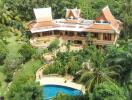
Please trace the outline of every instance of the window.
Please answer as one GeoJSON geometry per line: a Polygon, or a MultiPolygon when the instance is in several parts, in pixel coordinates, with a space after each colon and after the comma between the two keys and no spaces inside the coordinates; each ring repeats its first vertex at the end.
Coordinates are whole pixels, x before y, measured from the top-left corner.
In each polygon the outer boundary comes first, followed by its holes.
{"type": "Polygon", "coordinates": [[[106,40],[111,41],[111,34],[105,34],[107,33],[103,34],[103,40],[106,40]]]}
{"type": "Polygon", "coordinates": [[[74,36],[74,32],[66,32],[66,35],[69,36],[74,36]]]}
{"type": "Polygon", "coordinates": [[[104,20],[98,20],[100,21],[96,21],[96,23],[105,24],[107,24],[109,22],[104,20]]]}
{"type": "Polygon", "coordinates": [[[69,43],[70,43],[74,42],[71,40],[66,41],[69,43]]]}
{"type": "Polygon", "coordinates": [[[78,31],[77,35],[81,37],[86,37],[88,35],[84,32],[79,33],[78,31]]]}
{"type": "Polygon", "coordinates": [[[59,31],[54,31],[54,35],[59,35],[59,31]]]}
{"type": "Polygon", "coordinates": [[[74,44],[80,44],[81,46],[82,42],[81,40],[76,40],[75,39],[74,44]]]}

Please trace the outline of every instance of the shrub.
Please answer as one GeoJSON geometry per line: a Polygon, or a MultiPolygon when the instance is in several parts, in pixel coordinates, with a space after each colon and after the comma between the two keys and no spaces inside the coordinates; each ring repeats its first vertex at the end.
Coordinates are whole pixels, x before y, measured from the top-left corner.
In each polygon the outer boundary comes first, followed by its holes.
{"type": "Polygon", "coordinates": [[[14,36],[18,36],[19,35],[18,32],[14,32],[14,36]]]}
{"type": "Polygon", "coordinates": [[[0,80],[0,88],[2,86],[2,82],[0,80]]]}
{"type": "Polygon", "coordinates": [[[93,93],[93,98],[92,96],[93,100],[126,100],[125,94],[122,88],[115,84],[110,82],[104,82],[96,86],[93,93]]]}
{"type": "Polygon", "coordinates": [[[37,60],[38,59],[42,60],[43,50],[44,49],[39,49],[41,48],[35,50],[37,51],[33,54],[32,58],[37,60]]]}
{"type": "Polygon", "coordinates": [[[3,64],[3,62],[6,57],[8,53],[8,49],[7,49],[5,44],[1,41],[0,42],[0,64],[3,64]]]}
{"type": "Polygon", "coordinates": [[[23,59],[21,57],[17,58],[19,57],[15,58],[10,57],[6,58],[6,60],[4,62],[4,73],[6,74],[6,78],[5,81],[8,82],[12,81],[13,74],[16,70],[20,68],[20,66],[23,62],[23,59]]]}
{"type": "Polygon", "coordinates": [[[60,47],[59,46],[60,41],[58,39],[54,39],[56,40],[52,41],[50,45],[48,46],[48,50],[52,51],[60,47]]]}
{"type": "Polygon", "coordinates": [[[13,73],[7,73],[5,80],[5,82],[9,83],[10,82],[11,82],[13,77],[13,73]]]}
{"type": "Polygon", "coordinates": [[[30,60],[32,56],[35,52],[35,49],[30,46],[31,45],[25,44],[21,47],[22,48],[18,50],[18,54],[19,53],[23,56],[25,60],[24,61],[30,60]]]}

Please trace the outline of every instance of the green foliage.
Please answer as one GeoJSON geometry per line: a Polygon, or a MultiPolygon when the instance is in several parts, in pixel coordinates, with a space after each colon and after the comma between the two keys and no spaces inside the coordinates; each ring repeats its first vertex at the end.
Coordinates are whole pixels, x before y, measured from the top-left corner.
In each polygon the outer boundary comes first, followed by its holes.
{"type": "Polygon", "coordinates": [[[0,39],[4,42],[6,43],[6,38],[9,38],[10,36],[9,28],[4,25],[0,24],[0,39]]]}
{"type": "Polygon", "coordinates": [[[0,88],[2,86],[2,82],[0,80],[0,88]]]}
{"type": "Polygon", "coordinates": [[[5,83],[6,82],[8,83],[11,82],[13,77],[13,73],[12,72],[10,73],[6,73],[5,83]]]}
{"type": "Polygon", "coordinates": [[[81,66],[82,61],[79,60],[79,58],[78,53],[72,52],[66,52],[62,53],[60,51],[57,55],[57,59],[56,57],[55,62],[48,67],[46,67],[48,68],[44,70],[44,74],[46,74],[57,73],[62,75],[66,74],[70,74],[75,75],[76,74],[76,70],[77,72],[80,68],[80,64],[81,66]]]}
{"type": "Polygon", "coordinates": [[[40,84],[35,83],[35,74],[38,68],[40,68],[42,65],[40,60],[31,60],[27,62],[23,65],[22,64],[22,68],[17,71],[14,75],[12,83],[9,88],[9,92],[8,90],[7,93],[5,95],[5,99],[8,100],[8,99],[11,100],[42,100],[42,92],[41,88],[42,89],[39,85],[40,84]]]}
{"type": "Polygon", "coordinates": [[[19,66],[23,63],[23,59],[19,57],[20,58],[14,58],[10,57],[12,58],[9,57],[5,59],[4,64],[4,72],[6,75],[5,81],[7,82],[11,82],[12,81],[13,73],[21,67],[19,66]]]}
{"type": "Polygon", "coordinates": [[[44,49],[39,48],[35,50],[37,51],[33,54],[32,58],[37,60],[38,59],[42,60],[42,56],[44,51],[42,50],[44,49]]]}
{"type": "Polygon", "coordinates": [[[63,100],[88,100],[88,97],[86,96],[71,96],[59,93],[58,93],[56,97],[52,99],[55,100],[62,100],[63,97],[63,100]]]}
{"type": "Polygon", "coordinates": [[[60,47],[59,46],[60,41],[58,39],[54,39],[56,40],[52,41],[48,47],[48,50],[52,51],[60,47]]]}
{"type": "Polygon", "coordinates": [[[33,48],[28,44],[24,44],[21,48],[22,49],[19,49],[18,53],[20,53],[23,57],[25,60],[25,61],[30,60],[32,56],[35,52],[35,49],[33,48]]]}
{"type": "MultiPolygon", "coordinates": [[[[23,61],[24,60],[20,58],[13,58],[18,54],[13,52],[18,50],[14,47],[15,43],[12,43],[14,48],[10,48],[13,46],[7,45],[8,49],[9,48],[13,57],[7,58],[8,50],[3,42],[10,41],[10,29],[12,29],[16,32],[18,32],[14,30],[18,30],[24,34],[24,37],[21,37],[21,41],[29,42],[30,33],[27,32],[25,24],[28,21],[33,19],[33,8],[47,7],[51,6],[52,8],[54,18],[60,18],[65,16],[65,12],[66,8],[73,8],[77,7],[81,9],[81,17],[90,19],[94,19],[100,15],[99,13],[104,6],[109,5],[110,8],[115,17],[123,22],[123,29],[121,33],[121,39],[126,40],[119,42],[119,47],[115,46],[107,49],[106,52],[98,50],[92,46],[83,49],[78,52],[74,52],[58,53],[55,62],[49,67],[45,70],[44,74],[54,73],[63,74],[70,74],[74,75],[78,79],[83,76],[86,76],[82,79],[84,84],[89,84],[89,83],[93,84],[100,83],[99,80],[104,81],[104,75],[107,80],[110,78],[105,76],[109,75],[115,76],[111,78],[118,80],[117,81],[121,86],[125,85],[126,89],[125,91],[130,99],[132,88],[132,81],[131,83],[132,77],[132,72],[131,68],[132,64],[132,41],[128,41],[132,38],[132,8],[132,0],[71,0],[14,0],[1,0],[0,3],[0,32],[0,38],[2,42],[0,40],[0,64],[5,63],[4,66],[6,77],[6,81],[8,82],[12,81],[12,77],[14,72],[18,69],[23,61]],[[82,66],[83,62],[89,62],[90,60],[90,65],[94,70],[91,71],[85,67],[83,69],[82,66]],[[76,71],[77,72],[81,70],[88,73],[76,75],[76,71]],[[116,66],[116,65],[120,66],[121,70],[114,69],[110,66],[116,66]],[[120,78],[113,74],[115,72],[119,74],[120,78]],[[93,81],[92,82],[93,76],[99,76],[93,81]],[[101,78],[104,74],[103,79],[101,78]],[[5,57],[7,59],[4,61],[5,57]]],[[[24,76],[17,80],[14,84],[14,81],[8,96],[10,100],[31,100],[34,98],[38,100],[40,99],[40,91],[37,84],[34,85],[34,81],[29,82],[25,80],[30,80],[29,76],[24,76]],[[33,83],[33,86],[29,85],[33,83]]],[[[102,83],[103,85],[99,85],[103,90],[99,88],[97,84],[95,91],[96,96],[100,98],[101,100],[104,95],[108,97],[103,98],[110,99],[115,99],[117,100],[116,96],[124,100],[124,95],[120,87],[113,85],[109,83],[108,84],[102,83]],[[108,93],[113,96],[109,98],[109,95],[105,93],[108,93]],[[112,92],[112,90],[115,91],[117,92],[112,92]]],[[[32,57],[36,60],[40,59],[41,51],[36,51],[32,47],[25,43],[18,52],[21,54],[25,61],[28,61],[32,57]]],[[[37,67],[31,64],[25,66],[29,69],[21,74],[35,74],[37,67]]],[[[78,99],[83,100],[83,98],[66,96],[60,94],[56,99],[62,100],[62,98],[68,100],[68,99],[72,100],[78,99]]],[[[53,51],[58,48],[59,42],[53,41],[48,50],[53,51]]],[[[49,52],[46,49],[45,52],[49,52]]],[[[86,100],[89,98],[84,98],[86,100]]],[[[31,61],[27,62],[28,63],[31,61]]],[[[3,81],[2,84],[3,86],[3,81]]]]}
{"type": "Polygon", "coordinates": [[[17,82],[15,84],[14,83],[10,89],[9,93],[8,94],[8,98],[11,100],[26,100],[24,99],[29,100],[42,100],[42,95],[41,94],[42,90],[41,92],[41,86],[40,88],[39,84],[34,83],[33,81],[29,80],[29,76],[23,77],[22,75],[17,82]]]}
{"type": "Polygon", "coordinates": [[[113,83],[108,82],[104,82],[100,84],[95,87],[93,94],[93,100],[127,100],[123,89],[117,85],[113,83]]]}
{"type": "Polygon", "coordinates": [[[114,46],[113,46],[107,49],[109,49],[109,53],[108,51],[106,58],[107,60],[106,62],[110,65],[120,65],[122,69],[121,71],[120,69],[120,77],[121,75],[120,81],[123,82],[123,83],[128,81],[129,80],[130,80],[128,76],[129,76],[132,70],[131,71],[132,61],[131,63],[132,59],[132,45],[131,43],[132,41],[124,42],[125,41],[121,41],[120,40],[119,45],[118,47],[114,46]]]}
{"type": "Polygon", "coordinates": [[[8,50],[5,44],[1,41],[0,42],[0,64],[3,64],[3,62],[6,57],[8,53],[8,50]]]}

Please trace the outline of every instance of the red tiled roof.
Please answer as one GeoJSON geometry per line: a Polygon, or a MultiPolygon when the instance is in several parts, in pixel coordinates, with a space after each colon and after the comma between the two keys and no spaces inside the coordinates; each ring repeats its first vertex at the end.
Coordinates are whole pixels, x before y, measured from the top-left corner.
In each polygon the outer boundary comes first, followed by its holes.
{"type": "Polygon", "coordinates": [[[109,24],[94,24],[90,27],[88,28],[91,29],[97,29],[104,30],[102,29],[107,30],[113,30],[112,26],[109,24]]]}
{"type": "Polygon", "coordinates": [[[115,18],[112,14],[108,6],[106,6],[106,7],[102,9],[102,13],[100,17],[96,18],[97,22],[99,20],[103,20],[107,21],[111,24],[113,29],[118,33],[120,32],[120,28],[119,30],[121,23],[121,21],[119,24],[119,21],[115,19],[115,18]]]}
{"type": "Polygon", "coordinates": [[[74,19],[73,20],[69,19],[71,20],[67,19],[69,20],[64,20],[64,23],[79,23],[83,20],[81,19],[76,19],[78,20],[74,19]]]}
{"type": "MultiPolygon", "coordinates": [[[[69,26],[64,26],[64,28],[62,24],[62,26],[56,23],[56,21],[40,21],[42,22],[33,21],[28,24],[28,26],[30,30],[35,29],[35,33],[37,30],[40,31],[42,31],[40,30],[39,30],[41,27],[41,29],[43,28],[47,30],[51,30],[49,29],[53,28],[53,30],[65,30],[76,31],[80,31],[91,32],[112,33],[117,32],[115,33],[120,33],[121,22],[118,20],[116,20],[110,11],[109,7],[108,6],[106,7],[102,10],[102,15],[96,19],[97,21],[102,20],[108,21],[110,23],[93,23],[89,24],[88,28],[84,27],[85,28],[81,27],[75,27],[83,20],[81,19],[77,19],[77,20],[75,19],[71,20],[73,19],[63,20],[62,22],[63,24],[67,23],[66,24],[68,23],[73,25],[69,26]],[[74,25],[76,26],[73,26],[74,25]]],[[[69,9],[67,10],[67,14],[66,16],[72,15],[70,14],[77,15],[74,13],[78,13],[80,16],[80,12],[78,12],[78,9],[72,10],[73,9],[69,9]]],[[[42,32],[43,31],[44,31],[43,29],[42,32]]],[[[86,25],[87,27],[87,24],[86,25]]]]}
{"type": "Polygon", "coordinates": [[[46,27],[47,26],[55,26],[55,24],[51,21],[45,21],[43,22],[38,22],[30,23],[31,28],[46,27]]]}

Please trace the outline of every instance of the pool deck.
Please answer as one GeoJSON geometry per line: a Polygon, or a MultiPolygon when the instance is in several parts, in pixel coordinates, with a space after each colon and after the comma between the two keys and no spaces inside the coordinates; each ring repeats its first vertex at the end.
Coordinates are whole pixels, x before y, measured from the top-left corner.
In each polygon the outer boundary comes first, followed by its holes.
{"type": "Polygon", "coordinates": [[[43,71],[47,66],[48,68],[48,64],[47,64],[43,66],[37,70],[36,75],[36,82],[39,82],[41,86],[46,85],[59,85],[68,87],[76,89],[82,91],[84,94],[85,92],[85,86],[84,85],[73,82],[73,77],[68,75],[64,77],[60,75],[57,74],[43,75],[43,71]]]}
{"type": "Polygon", "coordinates": [[[78,84],[72,81],[72,79],[68,79],[64,77],[60,76],[55,76],[49,75],[51,76],[44,76],[40,79],[35,81],[39,81],[41,86],[46,85],[59,85],[68,87],[76,89],[82,91],[84,94],[85,92],[85,86],[81,84],[78,84]]]}

